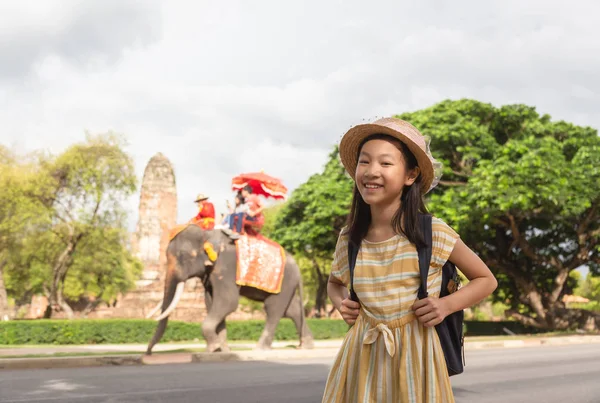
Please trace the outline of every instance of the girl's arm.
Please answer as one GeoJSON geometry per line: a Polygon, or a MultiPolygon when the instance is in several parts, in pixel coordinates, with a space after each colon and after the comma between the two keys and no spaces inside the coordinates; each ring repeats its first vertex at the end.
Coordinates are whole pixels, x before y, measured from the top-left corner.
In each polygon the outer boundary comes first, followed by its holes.
{"type": "Polygon", "coordinates": [[[416,302],[413,306],[416,315],[421,323],[428,327],[434,326],[442,322],[445,317],[455,312],[469,307],[481,301],[491,294],[497,288],[497,280],[483,261],[460,239],[458,239],[449,258],[469,280],[469,283],[457,291],[440,299],[432,297],[425,298],[416,302]]]}
{"type": "Polygon", "coordinates": [[[327,286],[327,293],[334,306],[340,313],[345,321],[350,325],[354,324],[359,313],[360,303],[350,300],[348,291],[345,285],[338,279],[330,275],[327,286]]]}
{"type": "Polygon", "coordinates": [[[341,307],[341,302],[349,296],[348,290],[344,284],[336,278],[330,275],[327,286],[327,292],[330,299],[335,308],[339,311],[341,307]]]}
{"type": "Polygon", "coordinates": [[[460,238],[456,243],[454,248],[449,258],[467,278],[469,283],[454,293],[443,298],[446,302],[448,310],[448,314],[470,307],[480,302],[492,293],[496,289],[498,284],[496,279],[487,266],[460,238]]]}

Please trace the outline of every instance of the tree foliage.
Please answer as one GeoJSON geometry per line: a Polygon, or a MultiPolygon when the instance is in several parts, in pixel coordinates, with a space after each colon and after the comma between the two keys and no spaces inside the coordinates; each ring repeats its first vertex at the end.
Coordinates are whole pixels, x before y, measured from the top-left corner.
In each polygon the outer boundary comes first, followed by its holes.
{"type": "Polygon", "coordinates": [[[600,266],[600,220],[598,207],[600,203],[600,141],[596,130],[560,121],[552,122],[549,115],[539,115],[533,107],[522,105],[509,105],[498,108],[472,100],[446,101],[424,110],[401,115],[431,137],[435,155],[443,161],[445,177],[441,184],[430,196],[430,208],[456,228],[467,243],[476,250],[501,279],[501,286],[496,297],[511,303],[510,315],[526,324],[547,329],[557,329],[569,327],[579,320],[566,311],[561,298],[572,287],[568,280],[570,272],[586,264],[596,273],[600,266]]]}
{"type": "MultiPolygon", "coordinates": [[[[457,230],[465,242],[477,252],[499,278],[500,286],[494,298],[510,305],[509,315],[525,324],[544,329],[558,329],[576,326],[590,318],[584,314],[566,310],[562,300],[563,294],[572,292],[575,282],[569,280],[569,273],[586,264],[596,275],[600,270],[600,140],[596,130],[562,121],[552,121],[549,115],[540,115],[533,107],[525,105],[509,105],[498,107],[472,100],[443,101],[429,108],[397,116],[411,122],[432,140],[432,152],[444,165],[444,175],[439,186],[427,196],[429,209],[457,230]]],[[[322,278],[331,260],[337,236],[347,214],[351,197],[352,182],[343,172],[336,149],[331,155],[323,173],[315,175],[297,189],[277,216],[273,237],[299,255],[309,260],[316,278],[322,278]]]]}
{"type": "Polygon", "coordinates": [[[49,318],[54,310],[61,309],[72,315],[71,304],[82,300],[89,301],[88,310],[101,301],[110,301],[119,292],[125,292],[134,285],[134,280],[141,270],[141,265],[127,249],[128,236],[125,225],[125,212],[122,206],[126,198],[135,190],[136,180],[132,159],[123,149],[125,144],[119,136],[110,133],[96,136],[88,135],[85,142],[75,144],[57,156],[38,155],[28,158],[3,158],[2,169],[12,175],[2,176],[0,219],[0,255],[4,262],[7,292],[23,304],[34,294],[43,293],[49,298],[49,305],[45,316],[49,318]]]}
{"type": "MultiPolygon", "coordinates": [[[[44,180],[37,175],[39,155],[33,155],[25,157],[19,156],[4,147],[0,146],[0,318],[8,314],[8,297],[5,284],[5,273],[25,259],[21,254],[24,249],[24,239],[29,237],[32,241],[40,228],[46,228],[51,220],[43,197],[47,188],[44,180]]],[[[23,273],[17,272],[13,276],[22,276],[23,273]]]]}

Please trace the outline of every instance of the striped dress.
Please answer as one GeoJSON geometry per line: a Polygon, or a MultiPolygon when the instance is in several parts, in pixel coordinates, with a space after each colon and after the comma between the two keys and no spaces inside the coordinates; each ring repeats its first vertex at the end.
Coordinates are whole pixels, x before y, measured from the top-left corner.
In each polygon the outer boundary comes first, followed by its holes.
{"type": "MultiPolygon", "coordinates": [[[[360,315],[352,328],[348,331],[328,377],[322,402],[351,403],[375,402],[380,403],[444,403],[455,402],[441,347],[435,328],[425,328],[416,319],[411,307],[416,300],[420,279],[416,247],[403,236],[397,235],[388,240],[380,242],[363,241],[357,259],[355,270],[354,287],[361,303],[360,315]]],[[[459,236],[449,226],[439,219],[432,217],[433,248],[428,280],[428,291],[431,296],[439,296],[441,281],[441,268],[448,259],[459,236]]],[[[348,237],[340,234],[336,248],[331,274],[349,287],[349,279],[347,248],[348,237]]]]}

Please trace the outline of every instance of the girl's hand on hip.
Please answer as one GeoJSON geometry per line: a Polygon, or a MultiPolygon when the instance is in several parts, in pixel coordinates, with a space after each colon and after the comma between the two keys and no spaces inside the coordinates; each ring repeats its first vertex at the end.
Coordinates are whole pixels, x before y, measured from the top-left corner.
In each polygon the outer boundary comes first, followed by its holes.
{"type": "Polygon", "coordinates": [[[356,320],[360,310],[360,303],[354,301],[349,298],[345,298],[347,299],[342,300],[340,309],[339,310],[345,322],[350,325],[354,324],[356,320]]]}
{"type": "Polygon", "coordinates": [[[416,301],[412,307],[412,309],[420,322],[426,327],[432,327],[442,322],[449,313],[445,301],[436,297],[428,297],[416,301]]]}

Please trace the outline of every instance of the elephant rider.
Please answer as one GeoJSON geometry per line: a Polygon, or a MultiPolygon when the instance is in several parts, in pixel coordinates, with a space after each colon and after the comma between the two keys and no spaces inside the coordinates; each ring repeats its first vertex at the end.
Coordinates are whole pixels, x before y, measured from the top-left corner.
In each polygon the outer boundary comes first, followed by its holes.
{"type": "Polygon", "coordinates": [[[236,233],[242,233],[243,227],[247,226],[255,232],[259,233],[264,223],[264,216],[262,212],[264,208],[264,206],[258,195],[254,194],[252,188],[248,185],[241,190],[241,195],[243,196],[248,207],[248,212],[239,214],[235,228],[236,233]]]}
{"type": "Polygon", "coordinates": [[[198,194],[194,202],[198,205],[198,214],[191,220],[201,228],[205,230],[210,230],[214,228],[215,224],[215,211],[213,203],[208,201],[209,197],[201,193],[202,194],[198,194]]]}
{"type": "Polygon", "coordinates": [[[242,212],[232,213],[230,217],[230,227],[221,230],[234,240],[238,239],[243,232],[244,228],[250,229],[255,234],[259,233],[264,223],[264,216],[262,212],[264,207],[258,195],[254,194],[251,187],[247,185],[240,192],[247,206],[247,211],[242,212]]]}
{"type": "Polygon", "coordinates": [[[233,207],[227,200],[227,207],[229,210],[229,214],[227,215],[226,222],[229,228],[233,229],[234,225],[234,221],[237,217],[243,219],[243,213],[247,213],[249,211],[248,206],[245,200],[240,191],[236,194],[235,199],[235,204],[233,207]]]}

